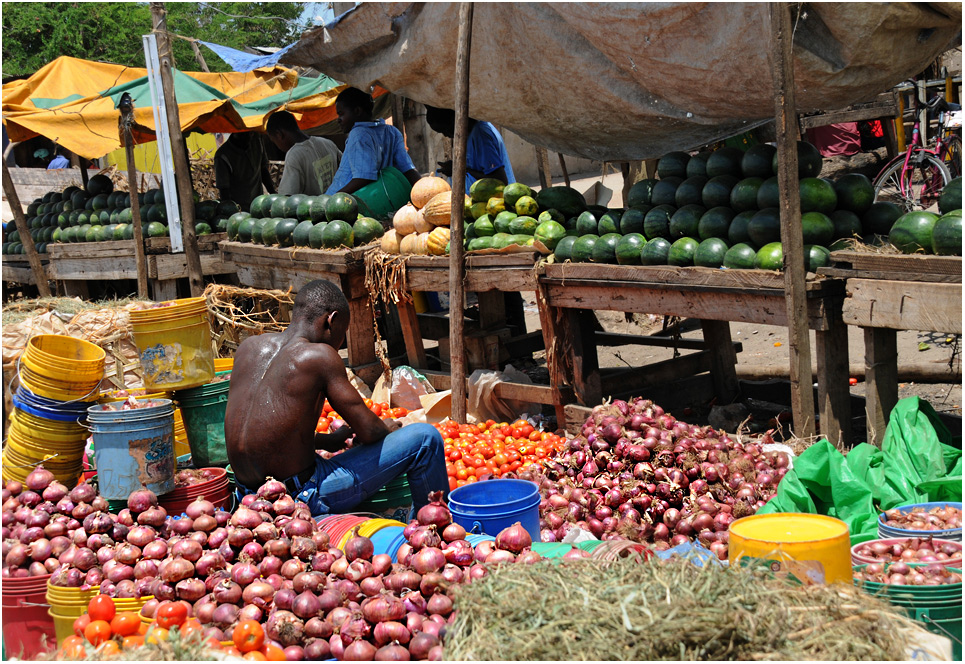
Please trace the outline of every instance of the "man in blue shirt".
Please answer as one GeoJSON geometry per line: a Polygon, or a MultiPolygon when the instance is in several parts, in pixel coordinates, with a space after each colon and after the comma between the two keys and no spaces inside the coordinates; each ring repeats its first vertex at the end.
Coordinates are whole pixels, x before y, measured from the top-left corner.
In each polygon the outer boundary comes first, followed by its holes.
{"type": "MultiPolygon", "coordinates": [[[[467,141],[467,165],[465,186],[467,192],[474,181],[485,177],[495,178],[508,184],[516,181],[504,143],[499,133],[491,123],[470,118],[468,122],[469,134],[467,141]]],[[[452,110],[433,107],[426,105],[426,122],[433,130],[450,138],[454,137],[455,114],[452,110]]],[[[439,162],[440,171],[451,178],[452,172],[452,161],[439,162]]]]}
{"type": "Polygon", "coordinates": [[[47,170],[61,169],[70,167],[69,161],[62,153],[62,148],[59,147],[55,149],[55,156],[47,166],[47,170]]]}
{"type": "Polygon", "coordinates": [[[344,133],[348,134],[340,165],[330,186],[325,193],[330,195],[338,192],[353,193],[378,179],[381,171],[389,166],[398,169],[413,186],[421,177],[407,154],[401,132],[396,128],[387,124],[381,119],[372,121],[374,103],[372,97],[364,92],[355,88],[347,88],[338,95],[335,105],[339,123],[344,133]]]}

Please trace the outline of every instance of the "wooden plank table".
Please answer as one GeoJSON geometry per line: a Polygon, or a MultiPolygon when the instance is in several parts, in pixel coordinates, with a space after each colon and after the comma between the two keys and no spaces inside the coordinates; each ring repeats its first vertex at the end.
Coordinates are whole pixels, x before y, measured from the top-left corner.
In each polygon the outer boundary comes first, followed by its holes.
{"type": "MultiPolygon", "coordinates": [[[[669,315],[699,319],[704,333],[705,352],[677,358],[678,367],[666,364],[658,370],[668,379],[710,370],[716,397],[725,402],[737,397],[736,354],[730,331],[730,321],[786,326],[787,320],[783,274],[760,270],[718,270],[707,268],[646,267],[564,263],[545,265],[539,283],[545,303],[540,312],[549,351],[552,338],[561,361],[547,360],[552,386],[570,384],[582,406],[596,406],[608,393],[598,363],[592,311],[601,310],[669,315]],[[680,360],[689,365],[679,369],[680,360]]],[[[810,276],[807,282],[808,326],[816,332],[819,409],[822,431],[834,444],[850,443],[851,420],[848,387],[847,329],[841,318],[841,303],[844,297],[844,281],[810,276]]],[[[645,369],[614,378],[619,392],[653,386],[655,376],[645,369]]]]}
{"type": "Polygon", "coordinates": [[[863,328],[865,346],[867,441],[880,445],[892,409],[898,400],[897,354],[897,330],[915,330],[962,334],[962,257],[886,254],[837,250],[831,254],[832,266],[821,271],[846,278],[846,298],[843,303],[842,315],[845,323],[863,328]]]}
{"type": "MultiPolygon", "coordinates": [[[[87,282],[97,280],[137,279],[137,267],[133,240],[87,243],[60,243],[47,245],[50,263],[49,274],[50,278],[63,282],[65,294],[88,297],[87,282]]],[[[188,276],[186,260],[184,253],[170,254],[170,238],[148,238],[145,242],[148,278],[154,299],[160,301],[177,298],[177,280],[188,276]]],[[[234,274],[234,266],[223,261],[217,243],[225,238],[226,233],[198,236],[198,242],[203,275],[234,274]]]]}
{"type": "Polygon", "coordinates": [[[239,242],[221,241],[219,245],[223,261],[234,266],[240,283],[246,287],[297,291],[311,281],[321,279],[334,283],[341,289],[349,302],[350,326],[347,335],[348,365],[363,381],[372,384],[382,372],[381,365],[376,359],[374,319],[365,279],[364,255],[371,247],[361,247],[348,250],[319,250],[301,247],[280,248],[239,242]]]}
{"type": "MultiPolygon", "coordinates": [[[[28,285],[36,285],[32,270],[26,255],[2,255],[2,282],[16,283],[28,285]]],[[[41,263],[46,269],[49,264],[49,258],[44,254],[40,254],[41,263]]]]}

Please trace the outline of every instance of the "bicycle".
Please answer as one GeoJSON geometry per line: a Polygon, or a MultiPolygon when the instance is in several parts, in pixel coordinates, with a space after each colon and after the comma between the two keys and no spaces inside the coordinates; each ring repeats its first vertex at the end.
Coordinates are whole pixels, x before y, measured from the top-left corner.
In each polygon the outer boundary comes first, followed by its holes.
{"type": "MultiPolygon", "coordinates": [[[[913,110],[914,121],[911,141],[905,151],[892,159],[881,171],[874,181],[875,202],[893,202],[907,212],[919,209],[928,209],[935,205],[944,188],[952,178],[943,156],[948,154],[951,149],[957,150],[960,172],[961,139],[954,148],[943,124],[938,134],[935,147],[925,147],[922,143],[920,130],[919,109],[920,101],[915,87],[913,110]]],[[[939,97],[928,103],[930,109],[946,103],[939,97]]]]}
{"type": "Polygon", "coordinates": [[[962,176],[962,139],[956,131],[961,132],[962,122],[962,115],[961,106],[957,104],[950,104],[940,97],[936,97],[934,108],[939,111],[939,124],[940,128],[939,143],[941,147],[939,151],[939,156],[946,165],[953,179],[962,176]]]}

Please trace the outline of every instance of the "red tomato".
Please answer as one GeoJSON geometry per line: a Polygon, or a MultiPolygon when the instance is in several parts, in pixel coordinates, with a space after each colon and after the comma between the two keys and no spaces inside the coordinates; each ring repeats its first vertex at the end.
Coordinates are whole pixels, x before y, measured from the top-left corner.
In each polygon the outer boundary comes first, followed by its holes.
{"type": "Polygon", "coordinates": [[[90,621],[101,621],[110,622],[116,614],[116,609],[113,599],[107,595],[99,594],[90,600],[87,611],[90,616],[90,621]]]}
{"type": "Polygon", "coordinates": [[[92,620],[85,629],[85,636],[88,642],[96,647],[100,645],[111,638],[111,626],[106,620],[92,620]]]}
{"type": "Polygon", "coordinates": [[[158,607],[156,621],[159,626],[166,629],[181,625],[187,620],[188,614],[187,608],[182,603],[171,602],[158,607]]]}
{"type": "Polygon", "coordinates": [[[243,653],[249,653],[260,650],[264,644],[265,636],[264,630],[260,624],[254,620],[243,620],[237,625],[233,631],[232,638],[234,645],[243,653]]]}

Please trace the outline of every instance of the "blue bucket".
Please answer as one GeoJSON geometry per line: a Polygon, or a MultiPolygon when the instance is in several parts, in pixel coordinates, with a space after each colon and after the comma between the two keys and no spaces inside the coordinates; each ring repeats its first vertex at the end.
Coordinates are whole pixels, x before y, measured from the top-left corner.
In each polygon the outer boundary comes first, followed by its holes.
{"type": "MultiPolygon", "coordinates": [[[[885,514],[881,513],[878,519],[879,538],[886,538],[919,537],[928,536],[940,539],[954,541],[962,541],[963,528],[929,531],[907,530],[887,525],[885,521],[885,514]]],[[[921,508],[927,511],[936,507],[953,507],[961,510],[963,505],[961,502],[945,501],[920,503],[906,505],[895,508],[903,513],[911,512],[915,508],[921,508]]]]}
{"type": "Polygon", "coordinates": [[[125,499],[135,490],[146,488],[158,496],[174,490],[175,461],[173,443],[173,402],[167,398],[142,402],[146,407],[121,411],[122,402],[92,405],[87,413],[93,436],[100,494],[109,500],[125,499]]]}
{"type": "Polygon", "coordinates": [[[374,551],[373,555],[383,554],[387,554],[391,556],[393,562],[397,562],[396,557],[398,550],[405,541],[403,533],[405,527],[397,526],[389,526],[376,531],[370,538],[374,547],[374,551]]]}
{"type": "Polygon", "coordinates": [[[495,536],[502,530],[518,522],[525,528],[534,541],[540,541],[539,516],[538,507],[541,500],[536,483],[515,479],[497,479],[488,481],[467,484],[452,491],[449,496],[449,508],[454,521],[464,527],[468,533],[483,533],[495,536]]]}
{"type": "Polygon", "coordinates": [[[84,419],[90,402],[67,402],[50,399],[34,394],[22,384],[12,398],[13,405],[34,416],[54,421],[69,422],[77,422],[84,419]]]}
{"type": "Polygon", "coordinates": [[[477,534],[467,533],[465,540],[471,544],[474,548],[479,544],[484,541],[495,541],[495,537],[490,535],[484,534],[477,534]]]}

